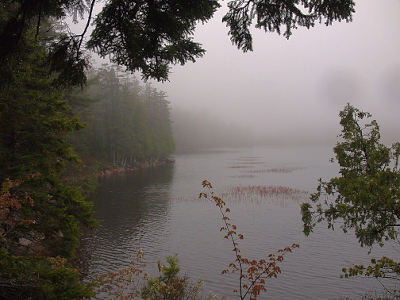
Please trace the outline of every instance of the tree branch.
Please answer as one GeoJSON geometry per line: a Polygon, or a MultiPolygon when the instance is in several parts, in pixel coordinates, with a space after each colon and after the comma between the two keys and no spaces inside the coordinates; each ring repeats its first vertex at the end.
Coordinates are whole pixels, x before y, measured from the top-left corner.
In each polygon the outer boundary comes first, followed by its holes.
{"type": "Polygon", "coordinates": [[[41,0],[40,3],[40,8],[39,12],[38,19],[36,27],[35,41],[36,40],[39,34],[41,21],[43,6],[43,4],[44,0],[41,0]]]}
{"type": "Polygon", "coordinates": [[[87,31],[90,24],[90,22],[92,18],[93,11],[95,4],[96,0],[92,0],[90,7],[88,19],[85,27],[84,30],[80,36],[81,37],[80,41],[78,45],[77,52],[78,52],[83,42],[84,37],[87,31]]]}

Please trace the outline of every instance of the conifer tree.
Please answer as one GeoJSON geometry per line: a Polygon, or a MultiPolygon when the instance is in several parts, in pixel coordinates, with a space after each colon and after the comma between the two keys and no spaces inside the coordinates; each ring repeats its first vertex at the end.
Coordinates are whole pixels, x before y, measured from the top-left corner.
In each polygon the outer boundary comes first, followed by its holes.
{"type": "MultiPolygon", "coordinates": [[[[48,60],[52,71],[58,74],[57,83],[64,86],[84,84],[86,80],[85,70],[88,66],[87,50],[93,50],[101,56],[108,56],[112,62],[125,67],[131,72],[140,71],[145,79],[152,78],[162,81],[168,80],[170,64],[184,64],[203,56],[205,51],[200,44],[193,41],[193,33],[198,23],[206,22],[213,17],[214,13],[220,6],[220,0],[107,0],[99,15],[93,17],[93,8],[101,1],[91,0],[64,0],[60,1],[48,0],[33,1],[29,0],[1,1],[0,12],[0,40],[9,42],[0,44],[0,75],[5,75],[8,80],[12,80],[12,68],[18,61],[19,54],[27,45],[25,32],[34,29],[36,38],[46,33],[42,25],[43,21],[50,19],[61,21],[64,16],[72,14],[76,20],[85,17],[86,26],[82,33],[76,35],[64,29],[64,34],[48,42],[48,60]],[[89,40],[85,44],[85,34],[94,17],[94,29],[89,40]]],[[[232,43],[244,51],[252,51],[252,35],[249,29],[254,26],[267,32],[281,33],[288,38],[297,27],[312,28],[318,21],[330,25],[335,21],[351,21],[355,4],[353,0],[281,0],[277,1],[265,0],[233,0],[228,3],[228,11],[222,20],[227,25],[232,43]]]]}
{"type": "Polygon", "coordinates": [[[92,215],[91,203],[87,202],[77,188],[65,185],[60,178],[67,162],[79,160],[72,148],[65,140],[67,134],[85,126],[75,116],[64,98],[64,91],[55,86],[47,68],[45,67],[46,51],[32,36],[25,38],[30,47],[26,47],[20,62],[12,70],[14,78],[6,87],[0,90],[0,179],[1,185],[0,195],[0,294],[2,299],[83,299],[91,295],[90,289],[79,283],[79,275],[65,260],[74,254],[81,232],[81,223],[90,226],[95,224],[92,215]]]}

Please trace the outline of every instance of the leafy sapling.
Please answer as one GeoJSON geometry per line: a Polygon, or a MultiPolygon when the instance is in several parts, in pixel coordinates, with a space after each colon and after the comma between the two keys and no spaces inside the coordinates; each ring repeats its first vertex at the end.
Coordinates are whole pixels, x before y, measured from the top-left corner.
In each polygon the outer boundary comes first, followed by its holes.
{"type": "Polygon", "coordinates": [[[278,254],[269,254],[267,259],[253,260],[242,257],[238,242],[244,239],[243,235],[237,232],[237,226],[231,223],[230,219],[227,215],[230,211],[225,202],[220,198],[214,195],[213,188],[210,182],[204,180],[201,185],[208,189],[209,193],[200,193],[199,198],[204,198],[212,200],[220,211],[224,225],[220,230],[226,233],[224,238],[231,241],[235,255],[235,261],[229,264],[229,268],[222,271],[223,274],[228,273],[239,273],[239,287],[233,291],[238,294],[241,300],[249,299],[250,300],[256,300],[262,291],[267,291],[266,286],[266,279],[275,277],[282,272],[278,264],[283,261],[285,254],[300,246],[297,244],[293,244],[283,249],[277,250],[278,254]]]}
{"type": "MultiPolygon", "coordinates": [[[[333,228],[340,219],[343,232],[353,230],[361,246],[371,247],[377,244],[382,246],[386,241],[392,240],[397,241],[400,224],[400,172],[398,166],[400,151],[400,143],[394,143],[391,148],[380,143],[380,128],[375,119],[368,123],[367,119],[371,118],[371,114],[360,110],[348,104],[339,114],[342,130],[339,136],[343,139],[338,142],[334,148],[335,158],[340,167],[339,176],[333,178],[326,182],[320,179],[317,192],[311,195],[310,202],[301,204],[302,219],[304,224],[304,233],[308,236],[319,222],[326,221],[329,228],[333,228]]],[[[399,278],[400,274],[399,263],[392,259],[385,257],[379,259],[371,259],[371,266],[358,265],[343,269],[344,273],[343,277],[347,277],[363,275],[372,277],[399,278]]]]}

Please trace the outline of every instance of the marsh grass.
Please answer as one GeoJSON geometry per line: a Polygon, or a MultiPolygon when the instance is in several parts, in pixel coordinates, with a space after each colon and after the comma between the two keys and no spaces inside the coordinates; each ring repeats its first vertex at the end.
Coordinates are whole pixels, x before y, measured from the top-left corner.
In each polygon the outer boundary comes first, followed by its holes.
{"type": "Polygon", "coordinates": [[[228,200],[227,198],[232,199],[239,201],[253,201],[256,199],[260,200],[275,199],[287,199],[295,201],[302,200],[308,197],[308,192],[306,191],[283,186],[273,186],[275,185],[265,186],[258,185],[254,186],[251,185],[247,186],[242,186],[230,187],[227,192],[223,193],[222,197],[228,200]]]}
{"type": "Polygon", "coordinates": [[[253,157],[247,156],[249,157],[242,157],[236,158],[236,160],[241,161],[249,161],[247,162],[255,161],[261,159],[261,157],[253,157]]]}
{"type": "Polygon", "coordinates": [[[240,165],[255,165],[266,164],[266,162],[256,161],[245,161],[241,162],[238,162],[235,164],[240,165]]]}
{"type": "MultiPolygon", "coordinates": [[[[218,195],[225,201],[232,203],[251,203],[259,205],[267,204],[271,204],[285,207],[292,203],[297,203],[301,201],[306,201],[310,194],[306,191],[283,186],[273,186],[249,185],[247,186],[235,186],[226,188],[218,191],[218,195]]],[[[177,197],[170,200],[178,202],[185,202],[202,201],[195,196],[187,197],[183,197],[177,197]]]]}
{"type": "Polygon", "coordinates": [[[244,165],[238,165],[230,166],[227,168],[240,169],[244,169],[253,168],[255,167],[251,165],[247,165],[248,164],[244,165]]]}
{"type": "Polygon", "coordinates": [[[246,172],[250,173],[290,173],[297,170],[306,169],[303,167],[296,167],[285,166],[281,167],[277,167],[264,169],[258,170],[250,170],[246,172]]]}
{"type": "Polygon", "coordinates": [[[257,176],[250,174],[248,174],[244,175],[246,174],[242,174],[240,175],[232,175],[227,177],[232,178],[253,178],[257,176]]]}
{"type": "MultiPolygon", "coordinates": [[[[237,169],[252,169],[259,165],[260,167],[267,164],[265,161],[259,161],[260,157],[241,157],[234,159],[238,162],[231,166],[228,166],[228,168],[237,169]]],[[[305,169],[304,167],[290,166],[283,166],[279,167],[268,167],[266,168],[246,171],[243,172],[250,173],[289,173],[298,170],[305,169]]]]}

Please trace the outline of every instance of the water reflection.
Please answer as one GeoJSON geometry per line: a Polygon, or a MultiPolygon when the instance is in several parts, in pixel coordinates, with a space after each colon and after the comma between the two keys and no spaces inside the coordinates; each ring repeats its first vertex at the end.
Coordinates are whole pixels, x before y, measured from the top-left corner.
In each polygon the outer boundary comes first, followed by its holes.
{"type": "Polygon", "coordinates": [[[174,164],[169,164],[156,168],[146,169],[100,178],[100,186],[92,197],[94,202],[95,218],[100,221],[100,226],[91,232],[88,232],[82,240],[77,255],[77,266],[84,272],[88,274],[100,274],[126,267],[138,249],[150,245],[162,244],[167,235],[165,228],[166,223],[170,220],[170,197],[169,193],[174,171],[174,164]],[[110,266],[114,267],[110,271],[110,266]]]}

